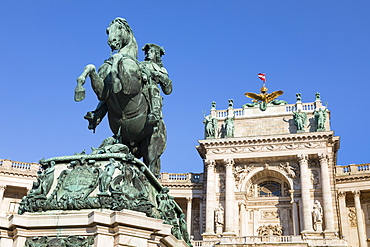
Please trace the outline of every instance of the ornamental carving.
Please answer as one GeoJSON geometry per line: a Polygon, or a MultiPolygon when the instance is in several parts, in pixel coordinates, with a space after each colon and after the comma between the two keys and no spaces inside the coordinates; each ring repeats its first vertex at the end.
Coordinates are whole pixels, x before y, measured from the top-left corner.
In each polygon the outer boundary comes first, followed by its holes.
{"type": "Polygon", "coordinates": [[[247,206],[261,206],[263,205],[268,206],[285,205],[290,205],[290,201],[282,201],[278,202],[280,201],[275,202],[277,201],[263,202],[250,202],[248,201],[246,202],[247,206]]]}
{"type": "Polygon", "coordinates": [[[261,214],[261,218],[264,219],[274,219],[279,218],[279,212],[277,211],[262,211],[261,214]]]}
{"type": "Polygon", "coordinates": [[[281,169],[286,173],[288,177],[292,178],[293,180],[297,180],[299,179],[299,175],[297,171],[298,171],[298,167],[294,166],[289,164],[289,162],[284,162],[286,163],[280,163],[279,165],[280,169],[281,169]]]}
{"type": "Polygon", "coordinates": [[[338,191],[338,197],[341,198],[346,198],[346,191],[338,191]]]}
{"type": "Polygon", "coordinates": [[[73,158],[67,167],[58,174],[53,167],[57,166],[55,160],[47,161],[44,160],[40,161],[44,168],[39,174],[37,182],[34,182],[32,190],[23,198],[19,208],[19,214],[26,212],[36,212],[52,210],[74,210],[103,208],[119,211],[123,209],[128,209],[143,212],[152,217],[161,217],[154,209],[156,202],[150,201],[148,196],[152,188],[148,179],[141,169],[132,163],[134,158],[128,155],[126,158],[119,161],[114,158],[109,158],[109,162],[104,165],[94,159],[89,159],[90,155],[83,155],[79,158],[80,154],[75,156],[65,156],[67,160],[73,158]],[[49,189],[54,188],[52,191],[49,189]]]}
{"type": "Polygon", "coordinates": [[[328,155],[324,153],[320,153],[319,155],[319,159],[320,163],[327,163],[329,159],[329,156],[328,155]]]}
{"type": "Polygon", "coordinates": [[[219,191],[221,192],[225,192],[226,185],[226,181],[225,176],[224,174],[220,174],[219,177],[219,191]]]}
{"type": "Polygon", "coordinates": [[[257,230],[258,236],[282,236],[283,234],[283,227],[280,225],[274,225],[268,224],[270,225],[264,225],[260,226],[257,230]]]}
{"type": "MultiPolygon", "coordinates": [[[[183,212],[172,196],[168,195],[169,189],[161,185],[148,167],[131,153],[96,153],[88,154],[82,153],[73,155],[56,157],[40,161],[42,168],[35,183],[27,196],[23,197],[18,210],[18,214],[58,210],[106,209],[117,211],[125,209],[146,213],[146,216],[161,219],[167,224],[172,225],[171,233],[177,238],[189,243],[189,237],[183,212]]],[[[83,242],[78,242],[72,238],[56,238],[50,239],[43,237],[37,237],[28,239],[28,246],[32,247],[61,246],[91,246],[83,242]],[[71,240],[76,242],[67,242],[71,240]]],[[[215,161],[211,161],[210,167],[214,168],[215,161]]]]}
{"type": "Polygon", "coordinates": [[[214,160],[212,160],[206,159],[205,161],[204,159],[205,166],[210,169],[215,167],[216,163],[214,160]]]}
{"type": "Polygon", "coordinates": [[[298,160],[300,164],[303,163],[307,163],[308,161],[308,154],[301,154],[297,155],[298,160]]]}
{"type": "Polygon", "coordinates": [[[243,180],[253,168],[255,166],[235,166],[235,168],[233,172],[235,180],[235,184],[236,188],[239,188],[240,185],[243,180]]]}
{"type": "Polygon", "coordinates": [[[199,228],[200,224],[200,211],[198,210],[196,210],[194,214],[193,222],[193,226],[194,230],[199,230],[200,226],[199,228]]]}
{"type": "Polygon", "coordinates": [[[254,197],[255,195],[255,188],[254,184],[251,184],[247,192],[247,196],[250,197],[254,197]]]}
{"type": "Polygon", "coordinates": [[[325,147],[325,143],[321,142],[304,142],[306,143],[290,144],[278,144],[262,145],[258,145],[243,147],[236,147],[212,148],[211,147],[210,152],[214,154],[225,154],[230,153],[228,154],[237,153],[242,153],[261,152],[278,151],[282,151],[298,149],[308,149],[325,147]]]}
{"type": "Polygon", "coordinates": [[[40,237],[29,237],[27,238],[25,243],[25,247],[44,247],[48,246],[69,247],[74,246],[85,247],[92,247],[94,243],[94,237],[92,236],[85,237],[81,236],[58,237],[51,237],[44,236],[40,237]]]}
{"type": "Polygon", "coordinates": [[[349,207],[348,210],[348,215],[350,226],[357,226],[357,219],[355,209],[354,207],[349,207]]]}
{"type": "Polygon", "coordinates": [[[316,170],[311,170],[311,176],[310,178],[312,186],[315,189],[317,189],[320,182],[318,181],[320,181],[319,178],[319,172],[316,170]]]}

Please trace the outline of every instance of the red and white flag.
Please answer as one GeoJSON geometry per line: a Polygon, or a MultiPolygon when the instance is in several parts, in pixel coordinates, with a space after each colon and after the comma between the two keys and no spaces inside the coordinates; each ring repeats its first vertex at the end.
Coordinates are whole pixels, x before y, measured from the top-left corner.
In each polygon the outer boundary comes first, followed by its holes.
{"type": "Polygon", "coordinates": [[[263,73],[259,73],[258,76],[262,81],[266,82],[266,75],[263,73]]]}

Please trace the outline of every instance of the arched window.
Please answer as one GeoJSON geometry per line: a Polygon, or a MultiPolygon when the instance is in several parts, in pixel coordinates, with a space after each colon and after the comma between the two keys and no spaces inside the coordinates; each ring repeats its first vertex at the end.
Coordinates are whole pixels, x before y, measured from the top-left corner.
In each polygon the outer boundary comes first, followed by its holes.
{"type": "Polygon", "coordinates": [[[258,185],[258,196],[261,197],[269,197],[282,196],[281,184],[277,182],[273,181],[264,181],[258,185]]]}

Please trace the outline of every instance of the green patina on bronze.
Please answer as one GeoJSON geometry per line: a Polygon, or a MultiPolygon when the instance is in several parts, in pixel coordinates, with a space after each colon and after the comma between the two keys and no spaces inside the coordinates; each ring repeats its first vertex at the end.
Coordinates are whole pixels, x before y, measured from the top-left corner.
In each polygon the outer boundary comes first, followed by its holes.
{"type": "MultiPolygon", "coordinates": [[[[112,21],[107,30],[108,38],[108,44],[115,53],[101,65],[97,73],[95,65],[87,65],[78,80],[75,92],[75,101],[82,101],[85,97],[85,90],[83,86],[87,77],[90,77],[92,87],[100,102],[95,110],[87,113],[85,117],[89,122],[88,128],[94,130],[104,117],[108,113],[109,125],[114,135],[105,139],[98,148],[92,148],[91,154],[83,152],[68,156],[63,156],[40,160],[42,168],[30,192],[21,200],[18,214],[57,210],[106,209],[117,211],[127,209],[142,212],[148,216],[164,220],[164,223],[172,225],[172,234],[179,239],[184,239],[191,247],[190,240],[182,210],[172,196],[168,196],[168,188],[162,186],[157,179],[160,174],[160,157],[166,146],[166,131],[162,115],[162,99],[158,85],[159,84],[164,94],[170,94],[172,90],[172,82],[168,77],[167,71],[163,66],[161,58],[164,54],[164,49],[154,44],[147,44],[143,47],[146,57],[142,63],[137,60],[138,47],[132,31],[126,20],[122,18],[117,18],[112,21]]],[[[36,237],[27,239],[26,246],[90,246],[94,242],[88,237],[71,236],[66,238],[36,237]]]]}
{"type": "MultiPolygon", "coordinates": [[[[162,186],[154,175],[141,160],[137,159],[129,152],[125,153],[119,152],[113,153],[102,150],[109,150],[110,142],[103,141],[106,145],[94,150],[93,154],[79,154],[68,156],[63,156],[40,160],[43,169],[38,174],[38,178],[30,192],[21,201],[18,213],[22,214],[26,212],[38,212],[54,210],[108,209],[116,211],[127,209],[145,213],[149,217],[163,219],[165,224],[172,224],[172,234],[178,238],[183,239],[189,244],[188,232],[184,232],[186,222],[180,217],[183,213],[181,209],[172,196],[168,195],[168,188],[162,186]],[[55,169],[59,165],[67,168],[56,174],[55,169]]],[[[125,150],[129,150],[126,146],[125,150]]]]}
{"type": "Polygon", "coordinates": [[[166,145],[166,132],[165,125],[162,118],[162,98],[157,84],[161,85],[162,91],[166,94],[172,93],[172,82],[168,77],[167,71],[163,66],[161,57],[164,55],[164,49],[154,44],[147,44],[142,48],[146,55],[145,61],[141,62],[137,61],[138,46],[132,31],[126,20],[122,18],[115,18],[107,29],[108,39],[108,43],[112,50],[117,52],[104,62],[96,73],[96,67],[91,64],[86,66],[82,74],[77,80],[77,85],[75,91],[75,101],[82,101],[85,97],[85,90],[83,87],[87,77],[90,77],[92,87],[100,102],[95,110],[87,113],[85,117],[89,122],[89,129],[94,130],[108,112],[109,125],[112,131],[119,139],[120,143],[124,144],[129,148],[130,152],[138,158],[143,158],[144,162],[157,177],[160,172],[160,156],[164,152],[166,145]]]}
{"type": "Polygon", "coordinates": [[[92,236],[86,236],[88,237],[80,236],[56,237],[48,237],[44,236],[42,237],[29,237],[27,238],[25,243],[25,247],[74,247],[72,246],[79,247],[92,247],[94,243],[94,237],[92,236]]]}
{"type": "Polygon", "coordinates": [[[307,124],[307,115],[306,113],[301,111],[302,110],[298,110],[298,111],[293,112],[293,115],[294,123],[297,128],[297,133],[302,133],[306,130],[304,129],[307,124]]]}
{"type": "Polygon", "coordinates": [[[325,131],[325,126],[327,111],[327,109],[324,109],[320,108],[316,110],[315,109],[314,115],[315,121],[317,128],[316,132],[317,131],[325,131]]]}

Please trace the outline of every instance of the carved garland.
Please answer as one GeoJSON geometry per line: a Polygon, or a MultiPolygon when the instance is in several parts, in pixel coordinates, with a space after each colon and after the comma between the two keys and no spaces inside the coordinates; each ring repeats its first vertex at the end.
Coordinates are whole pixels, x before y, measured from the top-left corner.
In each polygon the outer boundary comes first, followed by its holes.
{"type": "Polygon", "coordinates": [[[264,145],[253,146],[243,147],[238,147],[216,148],[212,148],[211,147],[210,152],[214,154],[223,154],[242,153],[260,152],[279,151],[293,150],[300,149],[304,149],[321,148],[326,146],[326,144],[322,142],[319,143],[313,142],[310,143],[288,144],[275,144],[266,146],[264,145]]]}

